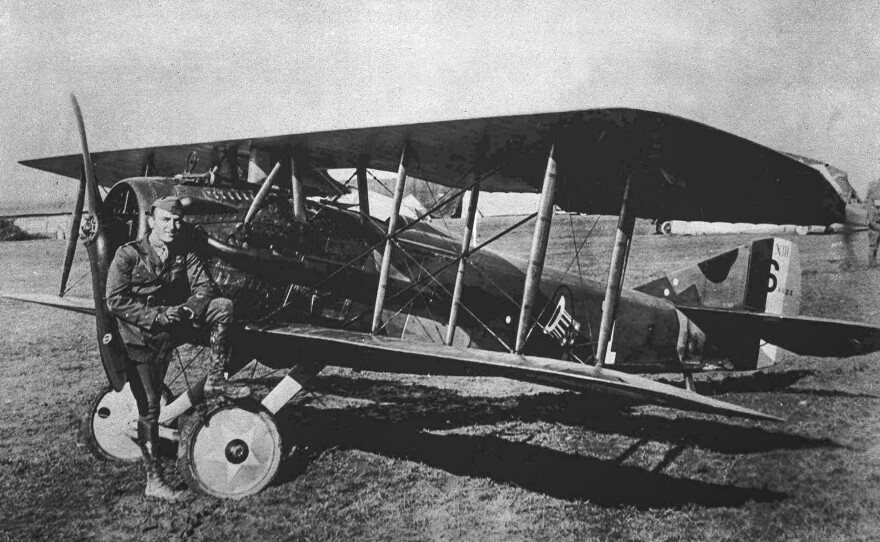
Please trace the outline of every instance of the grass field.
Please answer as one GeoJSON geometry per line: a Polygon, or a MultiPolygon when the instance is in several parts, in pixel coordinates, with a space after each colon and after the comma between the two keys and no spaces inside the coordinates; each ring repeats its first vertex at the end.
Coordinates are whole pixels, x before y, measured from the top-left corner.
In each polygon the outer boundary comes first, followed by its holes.
{"type": "MultiPolygon", "coordinates": [[[[588,397],[505,380],[400,376],[327,369],[316,379],[307,394],[278,413],[285,442],[299,445],[284,458],[277,481],[258,495],[234,503],[198,495],[182,505],[145,500],[140,465],[104,463],[91,456],[78,437],[78,416],[105,379],[96,357],[94,322],[88,317],[0,299],[0,540],[241,540],[880,540],[880,355],[839,360],[795,357],[758,374],[700,374],[698,391],[785,418],[783,423],[741,421],[646,407],[627,412],[588,397]]],[[[800,246],[804,276],[803,314],[879,323],[880,270],[864,269],[864,238],[858,238],[862,265],[844,274],[829,260],[839,237],[792,237],[800,246]]],[[[0,243],[0,291],[56,292],[65,242],[42,240],[0,243]]],[[[736,237],[639,237],[634,240],[627,282],[630,286],[748,240],[736,237]]],[[[571,240],[568,217],[557,221],[547,264],[566,267],[590,222],[580,219],[574,225],[579,239],[571,240]]],[[[582,252],[584,274],[602,279],[607,272],[610,238],[596,238],[582,252]]],[[[498,246],[511,256],[526,256],[530,234],[524,230],[498,246]]],[[[486,221],[480,234],[485,239],[503,220],[486,221]]],[[[80,255],[76,270],[86,271],[80,255]]]]}

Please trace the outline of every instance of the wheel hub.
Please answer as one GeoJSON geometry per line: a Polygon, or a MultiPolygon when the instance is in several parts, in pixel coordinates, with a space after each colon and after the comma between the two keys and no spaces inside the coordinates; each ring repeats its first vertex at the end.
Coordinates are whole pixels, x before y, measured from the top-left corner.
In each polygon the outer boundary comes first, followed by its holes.
{"type": "Polygon", "coordinates": [[[230,463],[237,464],[241,464],[248,458],[249,450],[247,443],[240,439],[234,439],[228,443],[225,449],[225,454],[226,458],[230,463]]]}

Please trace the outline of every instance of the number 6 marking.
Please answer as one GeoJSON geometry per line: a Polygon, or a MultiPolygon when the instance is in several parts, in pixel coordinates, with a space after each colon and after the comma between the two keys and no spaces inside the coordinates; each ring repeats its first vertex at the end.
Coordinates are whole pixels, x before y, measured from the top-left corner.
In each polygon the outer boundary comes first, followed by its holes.
{"type": "Polygon", "coordinates": [[[777,273],[780,269],[779,263],[775,259],[771,259],[771,270],[769,274],[768,293],[776,290],[778,284],[778,280],[776,276],[773,272],[774,269],[777,273]]]}

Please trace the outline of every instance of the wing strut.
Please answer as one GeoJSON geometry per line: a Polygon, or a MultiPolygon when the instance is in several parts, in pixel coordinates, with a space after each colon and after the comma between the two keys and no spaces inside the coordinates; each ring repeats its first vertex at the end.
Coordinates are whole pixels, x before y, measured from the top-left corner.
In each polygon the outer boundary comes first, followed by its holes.
{"type": "Polygon", "coordinates": [[[229,173],[229,178],[236,184],[239,180],[238,150],[238,145],[233,145],[226,148],[225,156],[229,173]]]}
{"type": "Polygon", "coordinates": [[[445,342],[446,346],[451,346],[453,343],[463,285],[463,281],[474,230],[475,218],[478,204],[480,185],[476,184],[472,189],[470,194],[466,220],[466,226],[462,241],[461,253],[461,257],[459,261],[455,285],[452,298],[445,342]]]}
{"type": "Polygon", "coordinates": [[[71,223],[63,268],[59,293],[59,297],[64,296],[68,281],[76,249],[83,212],[85,197],[85,192],[87,184],[85,175],[85,171],[83,171],[75,205],[71,220],[71,223]]]}
{"type": "Polygon", "coordinates": [[[612,334],[617,312],[630,245],[634,228],[635,218],[631,213],[629,207],[629,200],[631,191],[632,173],[627,178],[624,189],[619,218],[611,260],[605,296],[602,307],[602,314],[597,345],[596,360],[596,366],[601,367],[605,364],[607,350],[612,334]]]}
{"type": "Polygon", "coordinates": [[[365,223],[369,220],[370,214],[370,210],[367,175],[366,160],[362,156],[358,163],[356,172],[357,176],[358,199],[360,211],[362,215],[362,219],[365,223]]]}
{"type": "Polygon", "coordinates": [[[393,243],[393,236],[396,232],[399,213],[405,187],[407,163],[407,149],[405,145],[401,155],[397,179],[395,185],[392,210],[388,223],[388,232],[382,261],[372,324],[371,332],[375,334],[381,328],[381,316],[385,298],[387,283],[390,267],[393,243]]]}
{"type": "Polygon", "coordinates": [[[265,179],[262,185],[250,206],[242,223],[242,227],[249,227],[251,223],[260,209],[280,169],[281,163],[277,162],[269,174],[265,179]]]}
{"type": "Polygon", "coordinates": [[[526,278],[515,346],[515,353],[521,353],[526,341],[528,326],[537,292],[541,279],[551,224],[555,197],[556,176],[555,143],[551,148],[549,153],[538,214],[533,237],[526,278]]]}
{"type": "Polygon", "coordinates": [[[302,160],[292,152],[290,159],[291,191],[293,215],[296,221],[303,224],[307,223],[307,217],[305,207],[305,193],[303,187],[300,167],[302,160]]]}

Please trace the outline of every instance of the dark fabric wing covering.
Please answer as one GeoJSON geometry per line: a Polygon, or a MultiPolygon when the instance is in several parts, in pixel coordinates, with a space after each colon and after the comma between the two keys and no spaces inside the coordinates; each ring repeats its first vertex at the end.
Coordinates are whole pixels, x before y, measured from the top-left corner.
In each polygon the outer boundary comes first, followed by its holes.
{"type": "MultiPolygon", "coordinates": [[[[403,145],[409,143],[409,175],[450,187],[468,187],[476,170],[485,176],[481,190],[504,192],[539,192],[551,145],[555,145],[560,179],[557,186],[556,204],[565,211],[618,215],[625,178],[633,175],[633,213],[644,218],[815,225],[844,221],[845,201],[817,170],[786,155],[706,125],[667,114],[631,109],[597,109],[592,110],[454,120],[405,125],[348,129],[152,148],[93,152],[98,180],[107,187],[124,178],[141,175],[149,159],[162,176],[182,172],[190,152],[195,151],[205,167],[221,163],[226,149],[251,145],[266,149],[299,148],[307,161],[305,171],[353,167],[366,156],[369,168],[396,171],[403,145]]],[[[22,161],[23,165],[79,179],[82,158],[76,155],[22,161]]]]}

